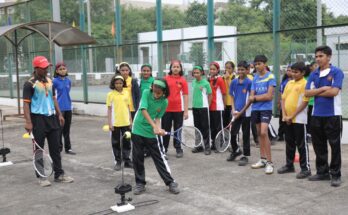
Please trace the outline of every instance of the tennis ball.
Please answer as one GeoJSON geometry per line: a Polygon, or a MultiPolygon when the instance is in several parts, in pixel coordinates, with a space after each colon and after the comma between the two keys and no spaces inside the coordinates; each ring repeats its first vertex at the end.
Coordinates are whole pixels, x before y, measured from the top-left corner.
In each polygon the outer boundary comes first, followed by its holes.
{"type": "Polygon", "coordinates": [[[29,139],[30,138],[30,134],[28,133],[24,133],[22,137],[24,139],[29,139]]]}
{"type": "Polygon", "coordinates": [[[130,139],[131,137],[131,132],[127,131],[125,133],[125,137],[126,139],[130,139]]]}
{"type": "Polygon", "coordinates": [[[105,125],[102,127],[103,131],[108,132],[109,130],[109,125],[105,125]]]}

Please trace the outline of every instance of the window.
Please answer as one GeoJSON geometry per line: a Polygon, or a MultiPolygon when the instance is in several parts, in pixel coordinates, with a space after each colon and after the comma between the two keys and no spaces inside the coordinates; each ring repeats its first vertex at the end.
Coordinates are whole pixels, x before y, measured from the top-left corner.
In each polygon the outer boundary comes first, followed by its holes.
{"type": "Polygon", "coordinates": [[[348,43],[339,43],[341,44],[336,44],[336,50],[348,50],[348,43]]]}
{"type": "Polygon", "coordinates": [[[223,43],[221,42],[216,42],[214,43],[215,53],[215,59],[218,61],[222,61],[223,49],[223,43]]]}
{"type": "Polygon", "coordinates": [[[147,63],[149,63],[149,47],[142,47],[141,49],[142,51],[143,59],[142,59],[144,64],[147,63]]]}

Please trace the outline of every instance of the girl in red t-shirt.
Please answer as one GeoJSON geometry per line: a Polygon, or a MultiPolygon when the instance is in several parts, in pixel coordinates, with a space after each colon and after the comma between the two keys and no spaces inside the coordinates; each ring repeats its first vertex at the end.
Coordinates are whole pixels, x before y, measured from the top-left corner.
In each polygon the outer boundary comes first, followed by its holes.
{"type": "MultiPolygon", "coordinates": [[[[183,120],[188,118],[188,86],[187,82],[183,76],[183,68],[181,63],[177,60],[171,62],[168,75],[164,77],[168,84],[170,92],[168,99],[168,106],[166,112],[162,118],[162,128],[167,131],[170,131],[172,128],[172,124],[174,123],[173,127],[174,131],[183,126],[183,120]]],[[[176,150],[176,157],[179,158],[183,157],[183,151],[180,142],[174,139],[174,146],[176,150]]],[[[169,143],[170,136],[163,136],[163,144],[167,154],[169,143]]]]}
{"type": "Polygon", "coordinates": [[[217,134],[223,127],[223,119],[222,115],[225,108],[225,103],[224,105],[226,90],[226,88],[224,80],[219,75],[220,67],[218,63],[217,62],[213,62],[211,63],[210,64],[210,77],[209,79],[210,85],[212,89],[212,101],[209,108],[210,120],[210,127],[212,143],[212,147],[211,145],[212,150],[215,150],[215,143],[214,141],[217,134]]]}

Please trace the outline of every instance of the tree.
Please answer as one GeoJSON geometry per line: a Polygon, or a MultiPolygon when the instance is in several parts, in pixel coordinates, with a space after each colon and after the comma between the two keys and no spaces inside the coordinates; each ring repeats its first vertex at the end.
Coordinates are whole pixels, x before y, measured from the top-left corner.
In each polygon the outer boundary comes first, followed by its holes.
{"type": "Polygon", "coordinates": [[[193,43],[190,49],[190,58],[189,56],[190,61],[194,62],[195,65],[204,66],[206,62],[206,54],[204,52],[203,48],[203,44],[202,42],[200,43],[193,43]]]}
{"type": "Polygon", "coordinates": [[[189,7],[185,12],[185,23],[189,26],[194,26],[207,25],[207,5],[203,3],[199,3],[196,1],[192,3],[191,3],[189,7]]]}

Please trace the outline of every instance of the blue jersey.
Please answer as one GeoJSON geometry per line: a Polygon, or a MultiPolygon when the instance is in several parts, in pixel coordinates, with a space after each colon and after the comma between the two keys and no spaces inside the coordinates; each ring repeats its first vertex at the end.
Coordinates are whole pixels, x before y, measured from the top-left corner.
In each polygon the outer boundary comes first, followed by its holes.
{"type": "Polygon", "coordinates": [[[330,65],[330,68],[320,71],[320,68],[316,69],[315,71],[311,73],[307,81],[306,89],[316,89],[325,86],[329,86],[334,87],[340,89],[338,94],[334,97],[330,97],[314,96],[314,102],[312,115],[315,116],[327,117],[330,116],[338,116],[342,115],[341,94],[342,84],[344,77],[342,70],[334,66],[330,65]]]}
{"type": "Polygon", "coordinates": [[[70,79],[69,79],[66,77],[63,79],[59,77],[58,77],[53,80],[53,85],[56,91],[55,93],[56,93],[57,100],[61,111],[71,111],[72,109],[72,104],[70,96],[71,83],[70,79]]]}
{"type": "MultiPolygon", "coordinates": [[[[233,95],[234,100],[235,110],[239,112],[241,111],[246,104],[250,93],[252,81],[246,77],[241,84],[239,78],[234,79],[231,84],[230,87],[229,92],[232,97],[233,95]]],[[[244,115],[245,116],[249,117],[250,115],[250,108],[248,108],[248,109],[244,115]]]]}
{"type": "MultiPolygon", "coordinates": [[[[271,72],[267,72],[263,77],[259,77],[261,76],[258,74],[254,77],[251,87],[251,90],[255,91],[255,95],[262,95],[267,93],[270,86],[276,87],[276,81],[274,76],[271,72]]],[[[258,101],[253,103],[252,106],[252,110],[255,111],[272,110],[273,104],[273,100],[269,100],[271,101],[258,101]]]]}
{"type": "Polygon", "coordinates": [[[284,91],[287,83],[288,83],[290,79],[288,78],[287,78],[281,82],[279,90],[279,91],[282,95],[284,91]]]}

